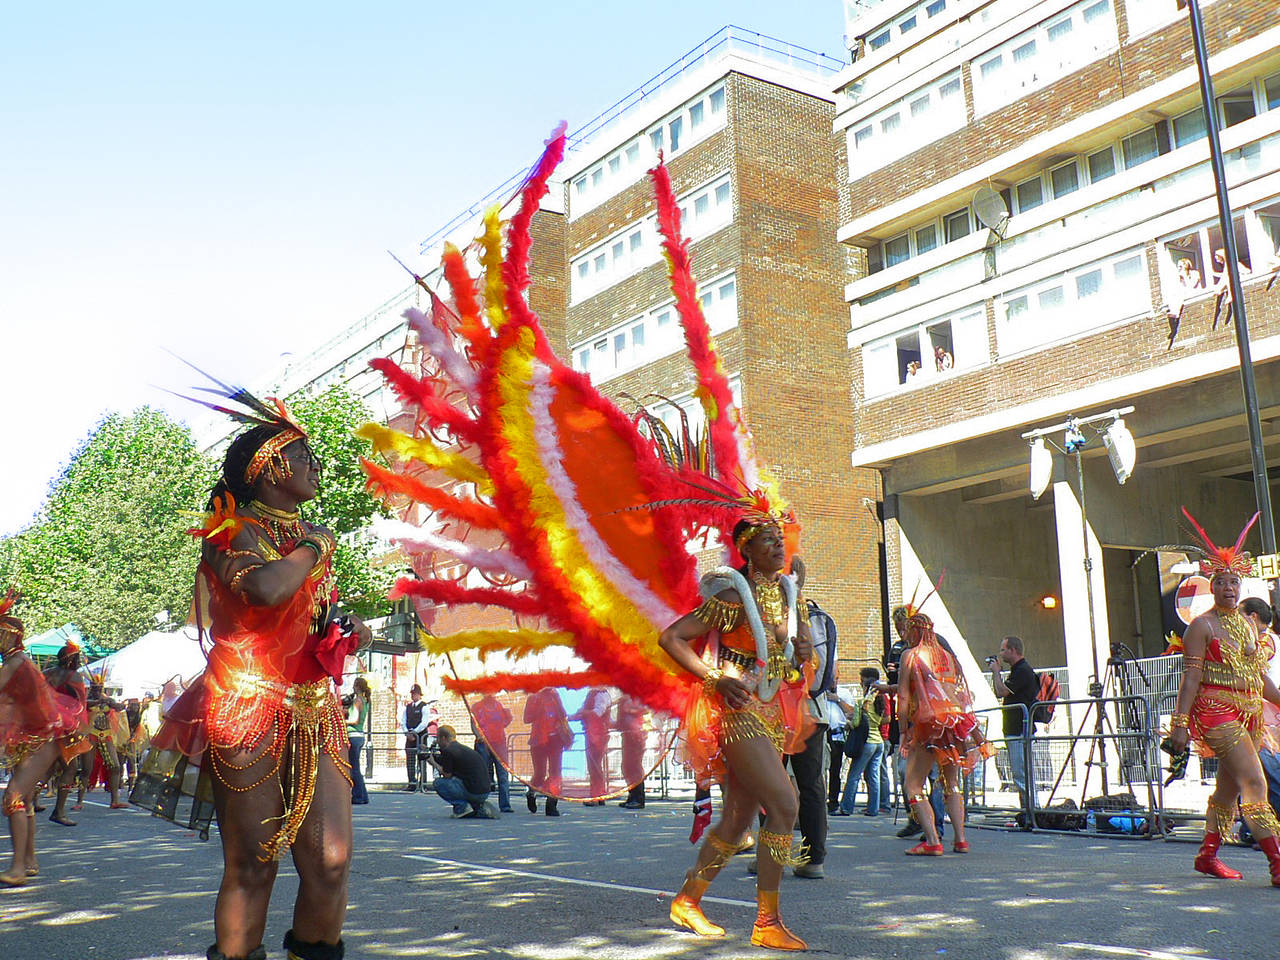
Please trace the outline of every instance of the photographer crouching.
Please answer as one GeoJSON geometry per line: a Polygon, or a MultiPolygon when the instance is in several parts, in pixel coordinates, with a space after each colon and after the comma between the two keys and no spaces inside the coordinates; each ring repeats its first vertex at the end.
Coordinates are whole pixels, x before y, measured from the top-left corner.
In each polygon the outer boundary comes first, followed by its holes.
{"type": "Polygon", "coordinates": [[[452,806],[454,818],[498,819],[499,814],[494,804],[488,800],[492,787],[488,762],[476,751],[459,743],[454,728],[442,724],[438,730],[436,748],[426,755],[427,762],[440,774],[433,781],[433,789],[443,800],[452,806]]]}

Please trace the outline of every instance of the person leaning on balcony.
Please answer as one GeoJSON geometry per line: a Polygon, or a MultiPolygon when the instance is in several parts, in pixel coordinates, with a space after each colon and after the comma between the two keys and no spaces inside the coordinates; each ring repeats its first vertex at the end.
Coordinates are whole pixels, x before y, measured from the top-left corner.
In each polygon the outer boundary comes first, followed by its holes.
{"type": "MultiPolygon", "coordinates": [[[[1039,686],[1037,675],[1023,654],[1024,646],[1020,637],[1008,636],[1002,640],[997,657],[988,657],[987,662],[991,669],[993,689],[1003,703],[1003,729],[1012,777],[1022,800],[1024,810],[1029,809],[1033,794],[1029,789],[1026,755],[1021,742],[1024,732],[1034,736],[1034,727],[1026,731],[1024,724],[1029,722],[1030,710],[1038,698],[1039,686]],[[1001,675],[1000,664],[1001,660],[1010,667],[1007,680],[1001,675]]],[[[1017,818],[1019,826],[1029,830],[1024,814],[1020,813],[1017,818]]]]}

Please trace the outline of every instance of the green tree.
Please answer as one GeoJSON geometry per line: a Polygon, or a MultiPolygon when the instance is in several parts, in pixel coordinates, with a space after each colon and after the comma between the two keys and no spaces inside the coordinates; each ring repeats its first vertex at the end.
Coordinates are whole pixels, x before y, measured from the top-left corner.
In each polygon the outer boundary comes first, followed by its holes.
{"type": "Polygon", "coordinates": [[[145,406],[128,415],[110,414],[93,430],[50,486],[50,495],[31,526],[0,544],[0,566],[25,594],[22,609],[30,634],[71,622],[109,648],[121,647],[157,626],[158,618],[181,622],[189,610],[198,545],[185,531],[192,519],[182,512],[200,508],[214,479],[214,465],[198,449],[188,429],[154,409],[145,406]]]}
{"type": "Polygon", "coordinates": [[[394,571],[373,565],[377,555],[373,543],[364,535],[373,516],[386,514],[385,506],[367,492],[359,458],[368,452],[367,445],[352,434],[355,429],[374,417],[361,397],[341,385],[336,385],[315,397],[291,399],[290,404],[297,421],[308,431],[312,448],[323,464],[320,495],[304,509],[308,517],[328,527],[336,536],[338,544],[334,562],[338,591],[344,605],[364,617],[382,616],[390,611],[386,595],[394,576],[394,571]]]}

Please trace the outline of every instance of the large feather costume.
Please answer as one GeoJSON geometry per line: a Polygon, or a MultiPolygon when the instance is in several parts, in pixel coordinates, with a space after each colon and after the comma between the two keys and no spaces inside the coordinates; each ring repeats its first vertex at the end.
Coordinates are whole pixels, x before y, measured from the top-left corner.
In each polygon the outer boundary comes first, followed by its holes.
{"type": "Polygon", "coordinates": [[[683,717],[693,680],[658,647],[661,630],[700,603],[696,562],[687,547],[693,537],[713,531],[729,546],[728,530],[743,515],[787,512],[775,486],[758,463],[700,308],[667,170],[661,164],[652,171],[664,251],[707,425],[701,441],[669,432],[649,413],[628,414],[557,357],[527,299],[531,221],[564,149],[563,127],[528,176],[504,238],[499,208],[489,210],[478,246],[481,275],[472,278],[461,250],[446,245],[442,263],[451,303],[431,294],[431,313],[405,312],[433,363],[424,377],[385,359],[374,363],[414,416],[412,433],[371,425],[360,432],[392,466],[366,463],[370,487],[403,505],[414,522],[387,521],[381,531],[409,557],[418,577],[399,580],[391,596],[411,596],[421,605],[495,604],[515,615],[515,629],[474,631],[424,640],[431,653],[503,653],[506,670],[478,669],[446,680],[446,686],[464,695],[500,692],[581,691],[607,684],[669,718],[683,717]]]}

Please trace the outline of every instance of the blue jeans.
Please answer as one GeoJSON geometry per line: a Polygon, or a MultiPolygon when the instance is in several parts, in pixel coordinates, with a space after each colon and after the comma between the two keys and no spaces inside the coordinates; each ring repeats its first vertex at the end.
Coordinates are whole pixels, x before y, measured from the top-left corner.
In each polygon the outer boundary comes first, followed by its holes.
{"type": "Polygon", "coordinates": [[[857,759],[850,766],[841,803],[841,810],[846,814],[852,814],[859,781],[865,772],[867,781],[868,801],[866,812],[870,814],[878,813],[880,786],[881,757],[884,750],[884,743],[866,743],[857,759]]]}
{"type": "Polygon", "coordinates": [[[881,755],[879,803],[880,811],[888,813],[891,809],[891,796],[890,751],[887,742],[881,755]]]}
{"type": "Polygon", "coordinates": [[[369,799],[363,773],[363,766],[361,762],[361,753],[366,738],[362,735],[351,735],[348,755],[348,759],[351,766],[352,790],[352,802],[359,804],[368,803],[369,799]]]}
{"type": "Polygon", "coordinates": [[[1014,783],[1021,796],[1023,804],[1028,801],[1028,783],[1023,739],[1019,736],[1009,738],[1006,742],[1011,776],[1014,783]]]}
{"type": "Polygon", "coordinates": [[[481,738],[477,736],[475,750],[488,762],[492,780],[496,783],[499,800],[499,807],[502,812],[511,812],[509,782],[509,775],[506,768],[491,751],[487,743],[481,738]]]}
{"type": "Polygon", "coordinates": [[[490,793],[478,794],[469,793],[458,777],[438,777],[433,782],[433,787],[437,794],[446,802],[452,805],[454,814],[463,814],[467,812],[468,806],[479,812],[486,801],[490,793]]]}

